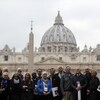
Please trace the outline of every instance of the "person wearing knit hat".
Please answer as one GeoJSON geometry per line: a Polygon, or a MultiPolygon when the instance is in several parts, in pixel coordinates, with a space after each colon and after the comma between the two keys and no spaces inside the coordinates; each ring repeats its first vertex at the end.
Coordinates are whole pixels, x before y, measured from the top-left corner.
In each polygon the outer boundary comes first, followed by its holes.
{"type": "Polygon", "coordinates": [[[42,74],[42,78],[39,80],[38,80],[37,84],[37,88],[39,95],[39,100],[51,100],[51,95],[50,95],[52,91],[52,87],[51,80],[49,80],[47,76],[48,74],[45,70],[42,74]]]}
{"type": "Polygon", "coordinates": [[[42,78],[44,74],[48,75],[48,72],[47,71],[43,71],[42,74],[42,78]]]}
{"type": "Polygon", "coordinates": [[[22,68],[19,67],[17,70],[18,71],[22,71],[22,68]]]}

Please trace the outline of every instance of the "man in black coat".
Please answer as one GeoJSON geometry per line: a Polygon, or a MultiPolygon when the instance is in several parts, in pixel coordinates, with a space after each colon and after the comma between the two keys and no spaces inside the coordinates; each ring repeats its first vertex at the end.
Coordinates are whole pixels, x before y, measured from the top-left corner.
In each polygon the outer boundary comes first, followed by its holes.
{"type": "Polygon", "coordinates": [[[89,68],[86,68],[84,74],[86,78],[87,82],[87,84],[85,90],[86,96],[86,100],[88,100],[89,96],[87,94],[87,89],[88,89],[91,78],[91,73],[89,68]]]}
{"type": "Polygon", "coordinates": [[[99,95],[97,89],[99,85],[99,80],[97,76],[96,78],[97,72],[94,70],[92,70],[91,73],[91,79],[89,83],[89,86],[87,91],[89,96],[89,100],[99,100],[98,97],[99,95]]]}
{"type": "Polygon", "coordinates": [[[38,95],[37,84],[38,78],[37,77],[37,73],[34,71],[32,74],[33,87],[33,100],[38,100],[38,95]]]}
{"type": "Polygon", "coordinates": [[[74,98],[73,96],[74,100],[78,100],[78,92],[81,91],[81,100],[86,100],[85,88],[87,84],[87,81],[85,77],[81,72],[80,68],[78,68],[77,67],[76,72],[72,80],[73,94],[74,98]]]}
{"type": "MultiPolygon", "coordinates": [[[[39,81],[37,80],[41,80],[42,76],[42,69],[39,68],[37,71],[37,76],[36,80],[39,81]]],[[[38,100],[42,99],[41,98],[40,94],[39,96],[38,94],[38,100]]]]}
{"type": "Polygon", "coordinates": [[[52,88],[57,88],[57,90],[55,92],[56,96],[53,95],[53,92],[52,95],[52,100],[62,100],[62,95],[60,87],[60,81],[61,81],[58,75],[59,74],[55,74],[55,69],[53,68],[50,69],[50,74],[49,79],[51,80],[52,84],[52,88]]]}

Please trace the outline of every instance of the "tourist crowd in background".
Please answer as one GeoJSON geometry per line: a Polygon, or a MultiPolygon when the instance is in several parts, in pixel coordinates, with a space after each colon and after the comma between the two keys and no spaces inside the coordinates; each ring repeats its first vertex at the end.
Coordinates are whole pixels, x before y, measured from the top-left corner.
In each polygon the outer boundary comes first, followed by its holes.
{"type": "Polygon", "coordinates": [[[67,66],[64,68],[61,66],[60,65],[56,71],[54,68],[51,68],[47,71],[40,69],[37,70],[32,72],[32,74],[26,72],[24,76],[21,68],[17,68],[17,72],[13,74],[11,78],[9,75],[9,71],[7,68],[2,70],[1,68],[0,70],[0,100],[78,100],[79,96],[81,99],[82,100],[100,100],[100,82],[98,76],[97,78],[97,74],[96,70],[92,69],[86,68],[84,72],[81,72],[80,68],[76,68],[75,73],[72,73],[71,68],[70,66],[67,66]]]}

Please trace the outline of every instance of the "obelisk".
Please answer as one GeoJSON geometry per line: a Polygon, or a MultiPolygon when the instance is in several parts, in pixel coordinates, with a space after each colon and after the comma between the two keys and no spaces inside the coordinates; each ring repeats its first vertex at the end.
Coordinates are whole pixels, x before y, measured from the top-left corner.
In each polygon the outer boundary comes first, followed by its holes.
{"type": "Polygon", "coordinates": [[[28,72],[31,73],[32,73],[34,64],[34,56],[33,58],[34,52],[34,35],[32,31],[33,31],[33,24],[32,26],[33,22],[32,20],[31,23],[31,31],[29,35],[29,46],[28,59],[28,72]]]}

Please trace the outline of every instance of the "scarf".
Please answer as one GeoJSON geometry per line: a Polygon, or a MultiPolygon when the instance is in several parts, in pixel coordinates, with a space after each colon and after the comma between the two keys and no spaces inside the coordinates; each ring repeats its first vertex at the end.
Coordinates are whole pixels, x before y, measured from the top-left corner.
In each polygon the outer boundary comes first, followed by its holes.
{"type": "Polygon", "coordinates": [[[15,80],[17,79],[14,79],[14,83],[16,84],[20,83],[19,79],[15,80]]]}

